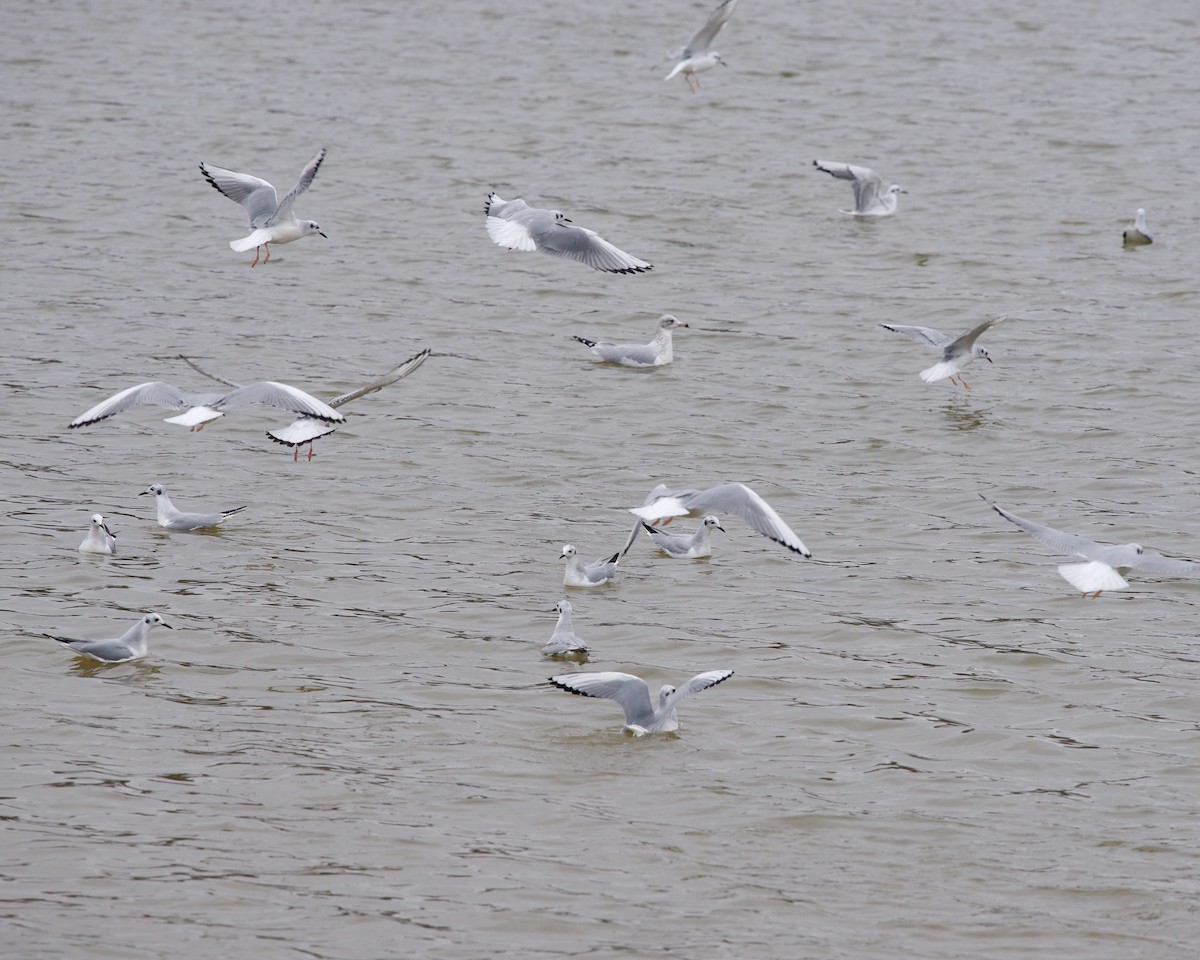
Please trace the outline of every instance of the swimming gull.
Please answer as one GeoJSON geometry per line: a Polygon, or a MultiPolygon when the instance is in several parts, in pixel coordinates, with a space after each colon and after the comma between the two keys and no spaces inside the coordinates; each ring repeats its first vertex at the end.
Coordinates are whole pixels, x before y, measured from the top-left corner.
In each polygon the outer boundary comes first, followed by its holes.
{"type": "Polygon", "coordinates": [[[872,169],[836,162],[814,160],[813,163],[816,168],[837,178],[850,181],[855,194],[855,210],[841,212],[857,216],[889,216],[896,212],[899,193],[907,193],[899,185],[893,184],[884,191],[882,178],[872,169]]]}
{"type": "Polygon", "coordinates": [[[97,640],[85,639],[79,640],[44,634],[48,638],[53,639],[70,647],[74,652],[102,662],[117,663],[137,659],[145,656],[147,652],[147,641],[150,630],[158,626],[174,629],[157,614],[151,613],[140,618],[135,625],[118,638],[97,640]]]}
{"type": "Polygon", "coordinates": [[[719,53],[709,49],[731,16],[739,0],[724,0],[714,11],[704,25],[696,31],[685,46],[668,54],[668,58],[678,60],[677,64],[663,80],[669,80],[682,72],[692,93],[696,93],[700,86],[700,79],[696,75],[718,64],[728,66],[719,53]]]}
{"type": "Polygon", "coordinates": [[[240,204],[248,213],[251,232],[247,237],[230,242],[230,247],[237,252],[244,252],[256,248],[256,256],[251,266],[256,266],[265,249],[264,264],[271,259],[269,243],[288,243],[312,234],[326,236],[315,221],[297,219],[293,211],[294,201],[309,188],[326,155],[326,151],[323,147],[305,166],[295,186],[280,201],[274,186],[265,180],[202,162],[199,166],[207,181],[222,194],[240,204]]]}
{"type": "Polygon", "coordinates": [[[557,623],[551,638],[542,648],[542,653],[547,655],[564,657],[571,656],[587,658],[588,646],[574,632],[572,624],[572,607],[569,601],[564,599],[557,604],[555,608],[559,614],[557,623]]]}
{"type": "Polygon", "coordinates": [[[93,514],[90,519],[90,525],[88,533],[78,548],[80,552],[107,555],[116,555],[116,536],[107,525],[105,518],[100,514],[93,514]]]}
{"type": "Polygon", "coordinates": [[[938,363],[920,372],[919,376],[924,382],[931,383],[947,378],[969,390],[970,386],[961,375],[961,370],[977,356],[993,362],[986,350],[975,343],[979,336],[992,327],[1006,320],[1007,316],[1000,316],[983,322],[954,338],[932,328],[891,324],[880,324],[883,328],[899,333],[919,342],[923,342],[942,351],[942,358],[938,363]]]}
{"type": "Polygon", "coordinates": [[[558,688],[580,695],[615,700],[625,712],[626,725],[623,730],[636,736],[641,736],[648,733],[671,732],[679,728],[676,705],[687,696],[700,692],[722,682],[734,674],[734,670],[714,670],[698,674],[678,688],[666,684],[660,689],[658,708],[652,705],[648,686],[645,681],[634,675],[618,672],[579,673],[548,678],[558,688]]]}
{"type": "Polygon", "coordinates": [[[718,529],[725,533],[718,517],[714,515],[705,515],[697,531],[690,535],[675,535],[666,533],[641,520],[641,526],[656,546],[670,557],[681,559],[706,558],[712,556],[711,537],[711,529],[718,529]]]}
{"type": "Polygon", "coordinates": [[[1153,243],[1153,237],[1148,233],[1145,220],[1145,212],[1144,208],[1139,208],[1136,213],[1135,220],[1127,226],[1123,232],[1123,244],[1127,247],[1146,245],[1153,243]]]}
{"type": "Polygon", "coordinates": [[[578,557],[577,549],[571,544],[564,544],[560,559],[566,558],[564,578],[564,585],[578,587],[600,586],[610,580],[616,575],[620,553],[586,564],[578,557]]]}
{"type": "Polygon", "coordinates": [[[671,363],[673,359],[672,330],[689,325],[668,314],[660,318],[655,338],[648,344],[643,345],[627,344],[616,344],[604,341],[595,341],[576,336],[573,339],[591,348],[591,353],[606,362],[637,367],[648,367],[659,366],[671,363]]]}
{"type": "Polygon", "coordinates": [[[1200,563],[1194,560],[1169,558],[1134,543],[1120,544],[1101,544],[1081,536],[1064,532],[1020,517],[982,498],[1000,515],[1028,533],[1040,542],[1061,553],[1079,557],[1087,562],[1058,565],[1059,574],[1085,596],[1098,597],[1103,590],[1120,590],[1130,586],[1120,572],[1132,570],[1154,574],[1193,576],[1200,575],[1200,563]]]}
{"type": "Polygon", "coordinates": [[[554,256],[576,260],[603,272],[629,274],[653,270],[652,265],[622,251],[589,229],[576,226],[560,211],[528,207],[524,200],[505,201],[493,192],[489,195],[485,206],[487,231],[493,242],[502,247],[524,251],[538,251],[554,256]]]}
{"type": "Polygon", "coordinates": [[[244,506],[209,514],[179,511],[173,504],[163,484],[154,483],[138,495],[152,495],[156,498],[157,517],[159,525],[167,529],[188,531],[212,528],[219,525],[230,516],[245,509],[244,506]]]}

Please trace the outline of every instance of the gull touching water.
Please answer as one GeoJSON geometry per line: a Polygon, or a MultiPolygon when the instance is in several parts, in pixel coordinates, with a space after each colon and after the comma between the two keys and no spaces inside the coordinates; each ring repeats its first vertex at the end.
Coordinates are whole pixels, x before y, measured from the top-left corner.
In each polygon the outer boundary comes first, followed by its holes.
{"type": "Polygon", "coordinates": [[[616,575],[620,553],[586,564],[579,559],[577,549],[572,544],[564,544],[560,559],[566,558],[564,578],[564,586],[585,587],[599,586],[611,580],[616,575]]]}
{"type": "Polygon", "coordinates": [[[199,166],[206,180],[222,194],[240,204],[248,213],[251,232],[247,237],[230,242],[230,246],[236,253],[256,249],[256,256],[251,266],[257,265],[264,249],[266,254],[263,264],[271,259],[269,243],[288,243],[312,234],[326,236],[315,221],[297,219],[293,211],[294,201],[309,188],[326,155],[326,150],[322,148],[305,166],[296,185],[279,201],[274,185],[259,178],[201,162],[199,166]]]}
{"type": "Polygon", "coordinates": [[[1148,233],[1145,218],[1145,212],[1144,208],[1139,208],[1136,213],[1135,220],[1128,225],[1123,232],[1123,245],[1129,247],[1152,244],[1153,240],[1152,236],[1148,233]]]}
{"type": "Polygon", "coordinates": [[[882,178],[873,169],[836,162],[814,160],[813,164],[816,168],[837,178],[851,182],[855,197],[855,208],[851,211],[840,211],[850,215],[879,217],[892,215],[897,211],[898,194],[907,192],[895,183],[884,190],[882,178]]]}
{"type": "Polygon", "coordinates": [[[111,531],[102,515],[95,514],[90,517],[90,525],[88,533],[78,548],[80,552],[93,554],[110,555],[116,555],[116,535],[111,531]]]}
{"type": "Polygon", "coordinates": [[[722,682],[734,674],[734,670],[715,670],[698,674],[678,688],[666,684],[660,689],[658,708],[652,706],[648,685],[640,677],[620,672],[581,673],[548,678],[558,688],[578,695],[615,700],[624,710],[626,722],[623,731],[638,736],[649,733],[672,732],[679,728],[676,705],[686,697],[702,691],[722,682]]]}
{"type": "Polygon", "coordinates": [[[636,367],[654,367],[671,363],[673,359],[672,331],[677,328],[690,326],[668,313],[660,318],[655,338],[647,345],[623,344],[616,344],[604,341],[595,341],[576,336],[573,339],[591,348],[591,353],[602,361],[636,367]]]}
{"type": "Polygon", "coordinates": [[[558,602],[555,608],[559,614],[556,626],[551,638],[542,648],[542,654],[565,657],[569,656],[586,658],[588,647],[574,632],[572,624],[572,606],[566,599],[558,602]]]}
{"type": "Polygon", "coordinates": [[[942,351],[942,359],[934,365],[920,372],[919,377],[929,384],[947,378],[969,390],[970,386],[961,375],[961,370],[977,356],[993,362],[986,350],[975,343],[979,336],[992,327],[1006,320],[1007,316],[1000,316],[983,322],[954,338],[932,328],[889,324],[880,324],[884,329],[901,334],[919,342],[923,342],[942,351]]]}
{"type": "Polygon", "coordinates": [[[171,530],[191,531],[216,527],[230,516],[245,509],[244,506],[209,514],[183,512],[175,508],[163,485],[154,483],[138,495],[154,495],[156,502],[158,524],[162,527],[171,530]]]}
{"type": "Polygon", "coordinates": [[[45,634],[44,635],[68,646],[76,653],[102,662],[119,663],[144,657],[148,650],[147,641],[150,631],[157,626],[162,626],[172,629],[158,614],[152,613],[140,618],[135,625],[118,638],[97,640],[84,639],[80,640],[66,638],[45,634]]]}
{"type": "Polygon", "coordinates": [[[711,68],[717,64],[726,65],[720,54],[709,49],[731,16],[739,0],[724,0],[713,12],[703,27],[696,31],[685,46],[668,54],[668,58],[678,60],[677,64],[663,80],[669,80],[682,73],[692,93],[696,93],[700,86],[700,79],[696,75],[711,68]]]}
{"type": "Polygon", "coordinates": [[[706,515],[697,531],[689,536],[666,534],[642,520],[641,525],[654,544],[662,551],[671,557],[679,559],[705,558],[712,555],[711,538],[711,529],[718,529],[725,533],[718,517],[714,515],[706,515]]]}
{"type": "Polygon", "coordinates": [[[1169,558],[1134,543],[1120,544],[1103,544],[1022,518],[984,499],[996,512],[1044,544],[1061,553],[1079,557],[1087,562],[1059,565],[1058,570],[1061,576],[1085,596],[1098,597],[1103,590],[1120,590],[1130,586],[1119,572],[1133,570],[1154,574],[1192,576],[1200,575],[1200,563],[1194,560],[1169,558]]]}
{"type": "Polygon", "coordinates": [[[528,207],[524,200],[505,201],[493,192],[489,195],[485,206],[487,231],[493,242],[502,247],[524,251],[537,251],[553,256],[576,260],[603,272],[627,274],[645,272],[653,269],[652,265],[622,251],[592,231],[575,225],[560,211],[528,207]]]}

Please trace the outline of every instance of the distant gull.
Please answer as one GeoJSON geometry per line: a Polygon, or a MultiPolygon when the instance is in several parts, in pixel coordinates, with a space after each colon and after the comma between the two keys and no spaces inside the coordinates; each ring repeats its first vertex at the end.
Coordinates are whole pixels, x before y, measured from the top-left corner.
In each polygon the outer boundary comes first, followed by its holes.
{"type": "Polygon", "coordinates": [[[942,351],[942,359],[934,365],[920,372],[919,377],[929,384],[947,378],[969,390],[970,386],[961,375],[961,370],[977,356],[993,362],[985,349],[974,344],[978,337],[992,327],[1006,320],[1007,316],[1000,316],[983,322],[954,338],[932,328],[891,324],[880,324],[884,329],[901,334],[919,342],[923,342],[942,351]]]}
{"type": "Polygon", "coordinates": [[[718,529],[725,533],[718,517],[706,514],[697,530],[691,535],[675,535],[666,533],[641,520],[642,527],[656,547],[669,556],[678,559],[706,558],[712,556],[711,537],[711,529],[718,529]]]}
{"type": "MultiPolygon", "coordinates": [[[[741,518],[760,534],[805,557],[811,557],[811,553],[801,540],[764,499],[742,483],[724,483],[701,491],[691,489],[673,490],[661,483],[647,495],[642,507],[629,509],[631,513],[648,523],[656,523],[662,519],[668,524],[672,518],[685,515],[702,516],[708,513],[731,514],[741,518]]],[[[632,531],[620,555],[628,551],[643,526],[639,523],[632,531]]]]}
{"type": "Polygon", "coordinates": [[[709,49],[731,16],[739,0],[724,0],[713,12],[704,26],[697,30],[685,46],[669,54],[668,58],[678,60],[677,64],[663,80],[669,80],[682,72],[692,93],[696,93],[700,86],[700,78],[695,75],[712,68],[717,64],[726,65],[720,54],[709,49]]]}
{"type": "Polygon", "coordinates": [[[274,185],[259,178],[201,162],[199,166],[207,181],[222,194],[240,204],[248,213],[251,232],[246,238],[229,242],[235,252],[244,252],[255,247],[257,256],[250,266],[256,266],[265,249],[264,264],[271,259],[269,243],[288,243],[312,234],[326,236],[315,221],[297,219],[293,211],[294,201],[309,188],[326,155],[326,151],[323,147],[305,166],[296,185],[279,201],[274,185]]]}
{"type": "Polygon", "coordinates": [[[1120,572],[1132,570],[1154,574],[1192,576],[1200,575],[1200,561],[1169,558],[1134,543],[1116,545],[1100,543],[1022,518],[984,499],[996,512],[1028,533],[1040,542],[1061,553],[1083,558],[1087,562],[1059,565],[1058,570],[1061,576],[1085,596],[1098,597],[1103,590],[1126,589],[1129,585],[1120,572]]]}
{"type": "Polygon", "coordinates": [[[895,183],[884,190],[882,178],[872,169],[835,162],[816,160],[812,162],[816,168],[837,178],[850,181],[855,194],[855,210],[841,212],[857,216],[872,216],[879,217],[892,215],[897,211],[898,194],[907,192],[895,183]]]}
{"type": "Polygon", "coordinates": [[[542,654],[565,657],[570,656],[585,657],[588,652],[588,647],[574,632],[572,624],[572,606],[566,599],[558,602],[555,608],[559,614],[556,626],[551,638],[542,648],[542,654]]]}
{"type": "Polygon", "coordinates": [[[678,688],[666,684],[660,689],[658,709],[653,707],[648,687],[644,680],[636,676],[619,672],[580,673],[549,678],[550,682],[559,688],[578,695],[614,700],[624,709],[626,724],[623,731],[639,736],[649,733],[672,732],[679,728],[676,706],[685,697],[703,691],[733,676],[734,670],[715,670],[698,674],[678,688]]]}
{"type": "Polygon", "coordinates": [[[487,231],[493,242],[502,247],[524,251],[538,251],[551,255],[575,260],[604,272],[627,274],[645,272],[653,269],[652,265],[622,251],[589,229],[576,226],[560,211],[528,207],[524,200],[505,201],[492,192],[485,205],[487,231]]]}
{"type": "Polygon", "coordinates": [[[612,579],[616,574],[620,553],[586,564],[579,559],[576,547],[571,544],[564,544],[560,559],[566,558],[564,585],[578,587],[589,587],[602,585],[612,579]]]}
{"type": "Polygon", "coordinates": [[[595,341],[576,336],[573,339],[591,348],[591,353],[603,361],[634,367],[648,367],[659,366],[671,363],[673,358],[672,329],[690,326],[670,314],[660,317],[655,338],[647,345],[617,344],[604,341],[595,341]]]}
{"type": "Polygon", "coordinates": [[[1148,233],[1145,220],[1145,212],[1144,208],[1139,208],[1136,213],[1135,220],[1126,227],[1123,233],[1123,240],[1124,246],[1129,247],[1152,244],[1153,240],[1152,236],[1148,233]]]}
{"type": "Polygon", "coordinates": [[[107,525],[105,518],[100,514],[93,514],[90,519],[90,525],[88,533],[78,548],[80,552],[86,553],[108,555],[116,555],[116,536],[107,525]]]}
{"type": "Polygon", "coordinates": [[[175,508],[164,486],[155,482],[138,495],[154,495],[156,502],[158,525],[170,530],[188,531],[212,528],[219,525],[230,516],[245,509],[244,506],[209,514],[183,512],[175,508]]]}
{"type": "Polygon", "coordinates": [[[102,662],[119,663],[144,657],[147,652],[147,641],[150,630],[158,626],[163,626],[172,629],[158,614],[151,613],[140,618],[135,625],[118,638],[95,640],[86,639],[78,640],[43,634],[47,637],[69,646],[76,653],[102,662]]]}

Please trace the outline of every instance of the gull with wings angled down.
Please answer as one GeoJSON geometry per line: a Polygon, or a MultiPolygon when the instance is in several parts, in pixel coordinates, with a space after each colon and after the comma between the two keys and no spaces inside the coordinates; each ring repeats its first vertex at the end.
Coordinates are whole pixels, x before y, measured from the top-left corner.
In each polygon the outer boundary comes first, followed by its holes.
{"type": "Polygon", "coordinates": [[[710,49],[712,44],[731,16],[739,0],[724,0],[713,12],[703,26],[695,32],[686,45],[668,54],[668,58],[677,60],[676,65],[663,80],[667,81],[680,74],[684,76],[692,93],[696,93],[701,85],[698,74],[719,64],[727,66],[719,53],[710,49]]]}
{"type": "Polygon", "coordinates": [[[841,212],[849,215],[860,216],[880,217],[893,215],[897,209],[899,194],[908,192],[895,183],[884,190],[882,178],[872,169],[838,162],[814,160],[813,164],[816,168],[833,176],[851,183],[855,198],[855,209],[841,212]]]}
{"type": "Polygon", "coordinates": [[[976,344],[978,337],[992,327],[1006,320],[1006,315],[986,320],[964,333],[953,338],[937,330],[927,327],[892,324],[880,324],[884,329],[904,335],[918,342],[922,342],[942,352],[941,361],[919,373],[923,381],[930,383],[949,378],[952,383],[960,384],[969,391],[970,387],[960,371],[977,356],[993,363],[986,349],[976,344]]]}
{"type": "Polygon", "coordinates": [[[634,675],[618,672],[581,673],[551,677],[550,682],[560,689],[579,695],[613,700],[621,706],[625,714],[626,724],[622,731],[638,736],[650,733],[675,732],[679,726],[676,706],[682,699],[721,683],[733,675],[734,670],[716,670],[699,673],[677,688],[667,684],[660,688],[657,708],[652,704],[648,687],[644,680],[634,675]]]}

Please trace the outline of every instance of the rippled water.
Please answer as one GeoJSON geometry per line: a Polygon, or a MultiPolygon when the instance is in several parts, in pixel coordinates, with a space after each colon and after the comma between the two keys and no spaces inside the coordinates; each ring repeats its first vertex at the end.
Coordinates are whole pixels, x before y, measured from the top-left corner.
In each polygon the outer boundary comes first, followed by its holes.
{"type": "Polygon", "coordinates": [[[712,3],[540,3],[514,5],[9,4],[4,31],[5,423],[2,451],[7,659],[1,699],[4,951],[9,957],[432,957],[675,956],[697,958],[1191,957],[1199,926],[1197,582],[1136,577],[1129,591],[1082,602],[1056,574],[1057,557],[990,512],[978,493],[1059,528],[1196,555],[1197,321],[1197,13],[1190,2],[1032,6],[897,2],[879,8],[746,0],[718,45],[731,67],[706,74],[696,97],[656,59],[702,23],[712,3]],[[562,695],[543,680],[574,667],[541,659],[561,587],[560,544],[597,557],[622,543],[632,506],[658,481],[704,484],[748,481],[796,528],[817,558],[795,559],[731,519],[711,561],[674,562],[636,546],[613,587],[570,594],[595,669],[635,671],[656,686],[708,669],[734,668],[732,680],[683,704],[679,735],[628,739],[615,705],[562,695]],[[248,409],[190,435],[145,408],[78,432],[65,423],[115,390],[152,378],[200,388],[180,352],[233,380],[281,379],[326,397],[350,389],[428,345],[436,354],[411,378],[347,409],[353,420],[298,463],[262,435],[288,418],[248,409]],[[200,178],[201,159],[288,184],[319,145],[330,157],[297,209],[330,235],[279,248],[265,270],[230,252],[242,214],[200,178]],[[490,189],[566,212],[657,269],[631,278],[493,247],[483,230],[482,201],[490,189]],[[876,324],[915,323],[958,332],[998,312],[1013,318],[985,338],[996,364],[970,367],[971,394],[916,378],[933,355],[876,324]],[[685,318],[673,366],[648,373],[596,366],[568,335],[646,340],[662,311],[685,318]],[[150,609],[171,621],[141,663],[84,667],[40,633],[112,635],[150,609]],[[810,168],[814,157],[871,165],[909,190],[895,219],[863,223],[841,216],[850,188],[810,168]],[[168,535],[136,493],[157,480],[186,508],[249,506],[218,534],[168,535]],[[75,552],[93,511],[109,516],[122,550],[110,561],[75,552]],[[1123,252],[1119,233],[1142,205],[1155,245],[1123,252]]]}

